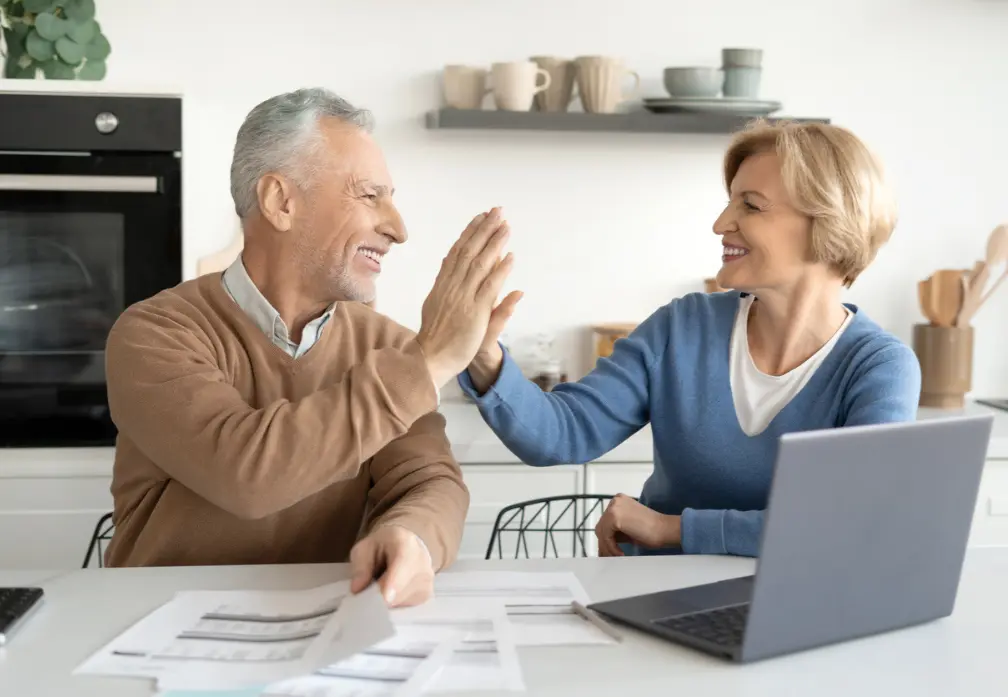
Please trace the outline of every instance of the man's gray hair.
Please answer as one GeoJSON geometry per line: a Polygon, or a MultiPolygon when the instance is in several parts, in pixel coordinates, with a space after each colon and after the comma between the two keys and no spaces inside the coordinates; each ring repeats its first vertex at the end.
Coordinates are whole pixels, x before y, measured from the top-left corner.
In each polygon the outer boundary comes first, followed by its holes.
{"type": "Polygon", "coordinates": [[[257,186],[259,179],[268,172],[278,172],[293,179],[298,186],[305,186],[309,184],[316,165],[316,151],[323,144],[317,122],[323,117],[335,118],[369,132],[373,129],[373,118],[369,110],[357,108],[344,99],[324,88],[305,88],[273,97],[259,104],[250,111],[237,133],[230,173],[230,188],[237,215],[243,219],[258,207],[257,186]]]}

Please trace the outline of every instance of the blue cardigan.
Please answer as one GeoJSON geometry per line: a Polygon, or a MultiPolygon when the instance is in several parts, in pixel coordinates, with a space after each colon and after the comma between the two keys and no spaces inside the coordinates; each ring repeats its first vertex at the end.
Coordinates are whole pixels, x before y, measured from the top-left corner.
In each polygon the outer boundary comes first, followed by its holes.
{"type": "MultiPolygon", "coordinates": [[[[457,378],[464,391],[476,400],[483,418],[514,454],[532,466],[588,462],[606,453],[650,422],[654,445],[654,468],[638,500],[656,511],[682,516],[682,553],[757,556],[778,437],[788,432],[916,419],[921,369],[913,351],[850,304],[854,317],[829,355],[807,384],[761,433],[751,438],[741,430],[735,413],[729,379],[729,348],[740,293],[728,292],[714,294],[694,293],[672,301],[651,315],[627,338],[617,341],[610,357],[600,359],[593,371],[580,381],[561,385],[547,393],[526,378],[508,353],[494,387],[480,398],[465,371],[457,378]]],[[[678,549],[665,549],[656,553],[679,553],[678,549]]],[[[633,548],[630,553],[655,553],[633,548]]]]}

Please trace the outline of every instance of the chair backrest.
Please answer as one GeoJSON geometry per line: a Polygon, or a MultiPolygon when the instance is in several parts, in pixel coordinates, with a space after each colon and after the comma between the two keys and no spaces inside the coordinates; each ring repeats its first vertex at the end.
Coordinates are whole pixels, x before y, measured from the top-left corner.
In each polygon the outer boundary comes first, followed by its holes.
{"type": "Polygon", "coordinates": [[[513,542],[513,558],[545,558],[566,556],[581,557],[589,556],[589,541],[594,541],[594,525],[614,495],[592,494],[581,494],[539,498],[509,505],[499,512],[495,521],[485,558],[491,560],[497,547],[497,558],[504,558],[506,546],[510,558],[513,542]]]}
{"type": "Polygon", "coordinates": [[[114,525],[112,521],[112,513],[110,512],[101,516],[94,529],[85,557],[82,567],[84,570],[91,566],[92,558],[96,559],[96,567],[101,569],[104,565],[104,546],[112,537],[114,530],[114,525]]]}

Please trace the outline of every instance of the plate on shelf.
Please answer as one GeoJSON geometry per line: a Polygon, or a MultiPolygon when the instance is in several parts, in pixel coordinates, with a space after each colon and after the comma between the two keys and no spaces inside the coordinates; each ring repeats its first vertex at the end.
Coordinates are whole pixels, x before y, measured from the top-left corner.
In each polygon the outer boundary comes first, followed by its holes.
{"type": "Polygon", "coordinates": [[[665,97],[661,98],[643,98],[644,108],[655,113],[690,112],[717,112],[753,115],[767,115],[782,109],[782,104],[778,101],[723,97],[710,98],[706,97],[665,97]]]}

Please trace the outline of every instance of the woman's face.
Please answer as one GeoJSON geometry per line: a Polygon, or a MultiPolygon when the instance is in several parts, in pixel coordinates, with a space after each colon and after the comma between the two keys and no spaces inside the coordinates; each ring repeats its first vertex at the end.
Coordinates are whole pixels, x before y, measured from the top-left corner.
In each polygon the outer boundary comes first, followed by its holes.
{"type": "Polygon", "coordinates": [[[797,284],[813,265],[811,250],[811,219],[797,211],[793,206],[783,184],[779,159],[773,151],[752,155],[744,160],[731,184],[730,201],[713,226],[714,232],[722,237],[723,248],[722,267],[716,276],[721,287],[751,292],[768,289],[782,289],[797,284]]]}

